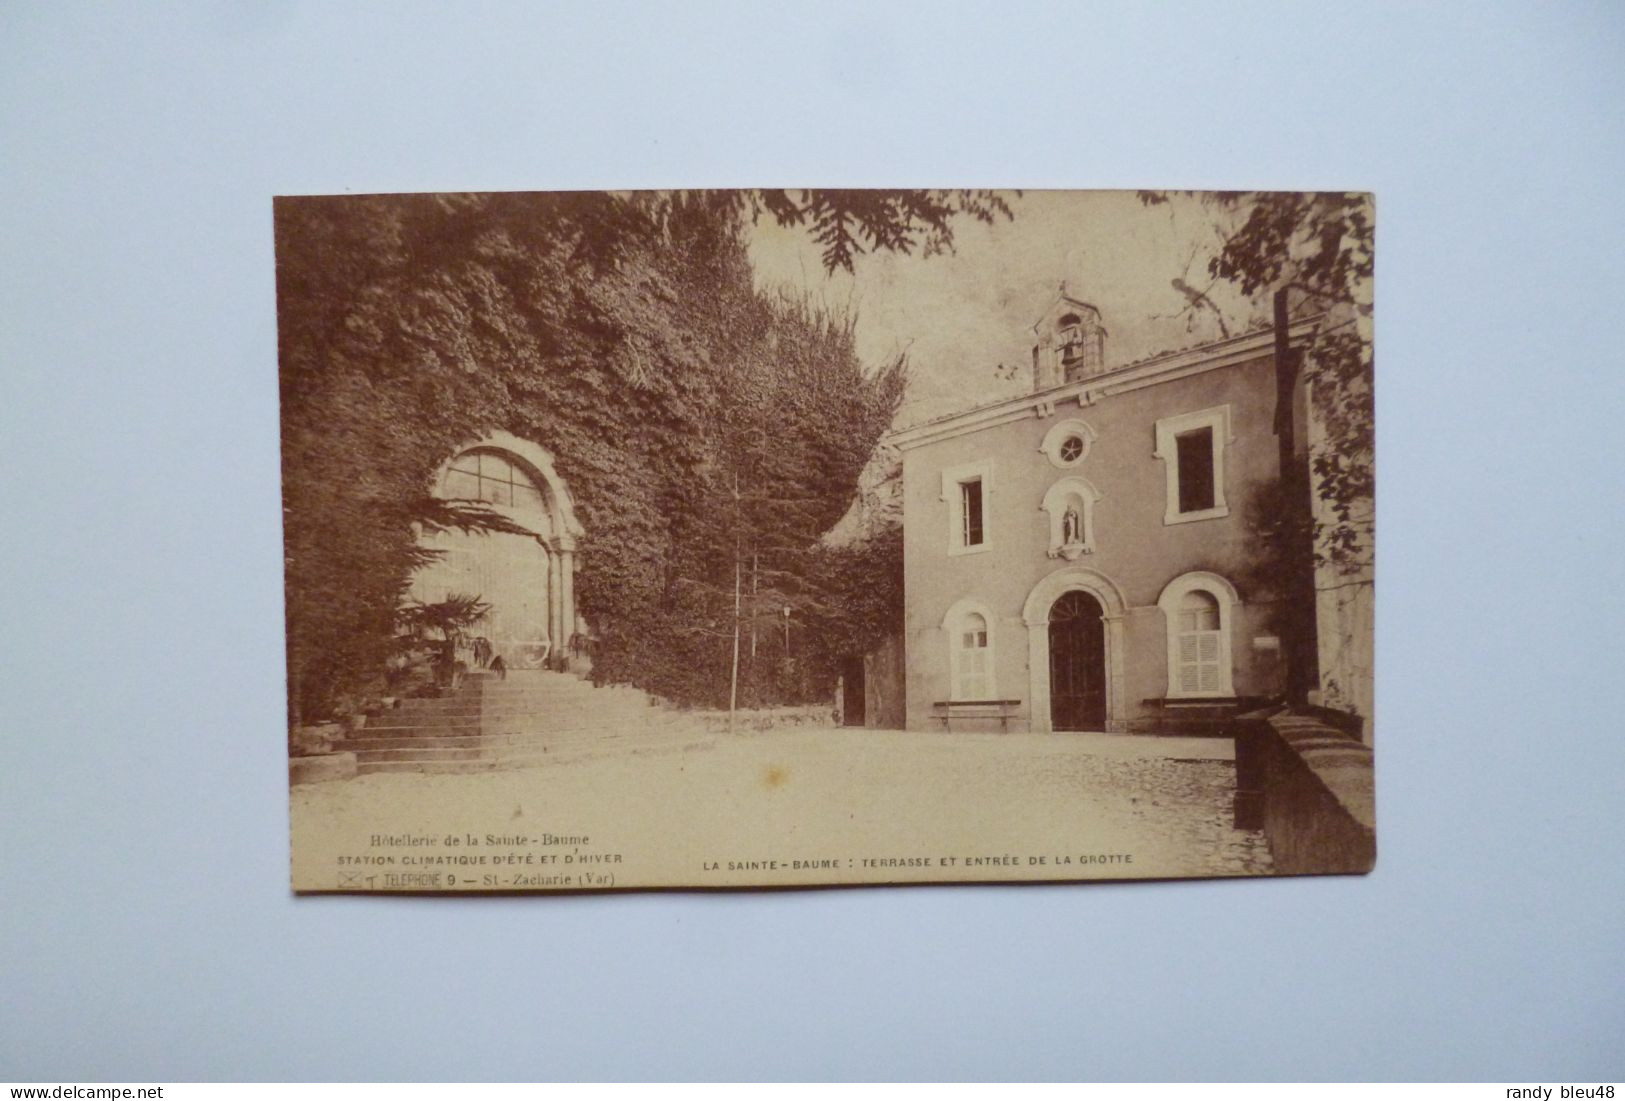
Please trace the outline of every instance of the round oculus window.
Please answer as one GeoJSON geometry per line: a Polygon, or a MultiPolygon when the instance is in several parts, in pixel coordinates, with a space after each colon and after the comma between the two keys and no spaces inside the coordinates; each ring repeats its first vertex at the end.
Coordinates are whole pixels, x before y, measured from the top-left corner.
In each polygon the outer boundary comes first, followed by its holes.
{"type": "Polygon", "coordinates": [[[1052,465],[1062,469],[1076,467],[1086,459],[1096,438],[1096,433],[1087,423],[1077,419],[1068,419],[1051,425],[1040,443],[1040,449],[1052,465]]]}

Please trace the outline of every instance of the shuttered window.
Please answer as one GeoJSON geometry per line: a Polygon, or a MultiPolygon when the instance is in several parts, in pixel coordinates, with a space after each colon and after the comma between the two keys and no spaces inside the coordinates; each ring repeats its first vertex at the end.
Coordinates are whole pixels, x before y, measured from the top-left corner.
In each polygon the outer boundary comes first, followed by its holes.
{"type": "Polygon", "coordinates": [[[969,613],[960,622],[955,657],[954,699],[992,699],[992,689],[988,657],[989,652],[987,622],[979,613],[969,613]]]}
{"type": "Polygon", "coordinates": [[[1187,593],[1182,599],[1177,616],[1177,631],[1176,651],[1178,667],[1175,682],[1181,694],[1215,694],[1223,689],[1220,607],[1217,600],[1207,592],[1197,590],[1187,593]]]}

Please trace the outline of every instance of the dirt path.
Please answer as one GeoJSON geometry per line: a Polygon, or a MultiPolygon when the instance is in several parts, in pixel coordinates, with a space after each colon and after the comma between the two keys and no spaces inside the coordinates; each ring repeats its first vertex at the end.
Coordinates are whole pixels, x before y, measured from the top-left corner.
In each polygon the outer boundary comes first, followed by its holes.
{"type": "Polygon", "coordinates": [[[1261,836],[1229,827],[1233,774],[1226,741],[1087,735],[954,735],[800,728],[719,738],[710,750],[579,760],[541,768],[465,775],[386,774],[296,787],[292,796],[296,886],[306,889],[370,886],[401,889],[770,885],[841,882],[1179,877],[1268,873],[1270,860],[1261,836]]]}

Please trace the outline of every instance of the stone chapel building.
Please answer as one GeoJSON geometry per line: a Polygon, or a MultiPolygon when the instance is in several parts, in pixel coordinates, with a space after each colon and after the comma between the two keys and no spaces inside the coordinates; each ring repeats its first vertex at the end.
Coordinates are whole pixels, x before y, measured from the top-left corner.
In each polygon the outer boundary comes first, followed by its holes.
{"type": "MultiPolygon", "coordinates": [[[[1284,658],[1269,606],[1241,582],[1257,552],[1245,516],[1252,491],[1276,479],[1281,462],[1274,422],[1278,394],[1273,331],[1266,329],[1116,367],[1105,365],[1106,330],[1097,308],[1062,292],[1035,325],[1033,392],[902,429],[887,439],[903,456],[906,724],[909,729],[1132,731],[1179,725],[1181,720],[1219,717],[1284,690],[1284,658]]],[[[1288,338],[1300,345],[1314,330],[1314,321],[1292,323],[1288,338]]],[[[1301,383],[1297,385],[1295,419],[1306,416],[1301,383]]]]}

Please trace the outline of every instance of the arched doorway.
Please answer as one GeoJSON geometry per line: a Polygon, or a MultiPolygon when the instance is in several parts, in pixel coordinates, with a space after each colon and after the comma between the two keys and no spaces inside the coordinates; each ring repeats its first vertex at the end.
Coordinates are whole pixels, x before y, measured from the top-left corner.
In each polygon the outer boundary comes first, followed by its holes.
{"type": "Polygon", "coordinates": [[[575,540],[581,533],[567,489],[554,471],[551,456],[539,446],[506,434],[496,434],[461,450],[439,470],[434,492],[447,501],[479,503],[530,533],[491,531],[443,531],[423,536],[421,544],[439,555],[413,578],[409,599],[428,604],[456,596],[477,597],[491,608],[469,634],[484,638],[509,668],[562,667],[578,628],[574,607],[575,540]]]}
{"type": "Polygon", "coordinates": [[[1104,730],[1107,713],[1105,634],[1102,605],[1092,595],[1081,590],[1072,590],[1061,595],[1051,606],[1048,625],[1049,636],[1051,728],[1056,731],[1104,730]]]}
{"type": "Polygon", "coordinates": [[[1094,569],[1073,565],[1045,575],[1033,587],[1023,604],[1022,619],[1027,633],[1031,729],[1038,733],[1054,730],[1055,711],[1051,698],[1052,663],[1050,622],[1052,609],[1069,593],[1080,592],[1093,600],[1103,624],[1100,662],[1105,670],[1097,674],[1103,697],[1103,721],[1094,723],[1089,729],[1111,731],[1126,730],[1127,713],[1125,673],[1127,603],[1120,589],[1110,578],[1094,569]]]}

